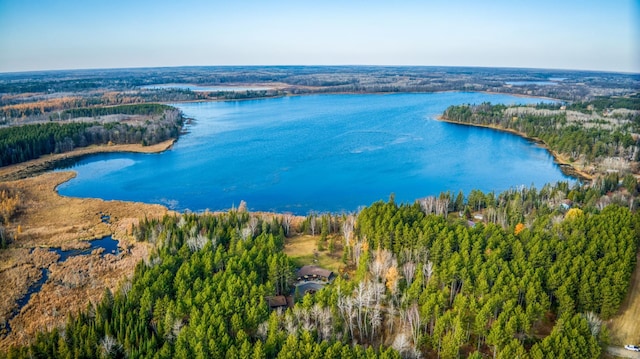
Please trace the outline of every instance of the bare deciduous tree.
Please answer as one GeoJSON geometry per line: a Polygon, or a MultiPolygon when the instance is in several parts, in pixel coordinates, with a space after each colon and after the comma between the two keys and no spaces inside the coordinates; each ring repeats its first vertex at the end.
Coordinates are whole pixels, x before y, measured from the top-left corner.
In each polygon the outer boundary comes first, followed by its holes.
{"type": "Polygon", "coordinates": [[[350,246],[350,243],[353,232],[355,225],[355,216],[351,214],[344,217],[342,227],[342,233],[345,240],[345,244],[347,247],[350,246]]]}
{"type": "Polygon", "coordinates": [[[382,321],[383,319],[381,311],[379,306],[377,304],[373,309],[370,317],[371,327],[371,336],[370,341],[373,342],[378,329],[382,326],[382,321]]]}
{"type": "Polygon", "coordinates": [[[405,332],[401,332],[396,335],[396,336],[393,342],[392,346],[395,350],[399,352],[402,357],[406,357],[407,355],[411,350],[411,345],[408,337],[405,332]]]}
{"type": "Polygon", "coordinates": [[[417,200],[425,214],[433,214],[447,216],[450,199],[448,197],[438,198],[430,196],[417,200]]]}
{"type": "Polygon", "coordinates": [[[425,285],[427,284],[431,277],[433,273],[433,262],[429,261],[427,261],[425,265],[423,267],[423,273],[425,280],[425,285]]]}
{"type": "Polygon", "coordinates": [[[121,346],[120,345],[115,338],[109,335],[106,335],[101,341],[101,349],[103,356],[108,358],[111,357],[115,356],[116,353],[120,350],[121,350],[121,346]]]}
{"type": "Polygon", "coordinates": [[[282,216],[282,223],[284,228],[285,234],[285,236],[289,236],[291,224],[293,220],[293,215],[288,213],[282,216]]]}
{"type": "Polygon", "coordinates": [[[309,225],[311,232],[311,234],[315,236],[315,233],[317,225],[317,219],[315,214],[313,213],[311,213],[309,217],[309,225]]]}
{"type": "Polygon", "coordinates": [[[187,244],[190,250],[193,252],[200,250],[208,243],[209,239],[205,236],[201,234],[196,235],[198,236],[191,237],[187,240],[187,244]]]}
{"type": "Polygon", "coordinates": [[[394,254],[390,250],[382,249],[378,248],[375,253],[375,257],[374,262],[379,262],[381,269],[380,267],[381,273],[377,276],[382,276],[382,274],[387,272],[390,267],[397,265],[397,261],[394,254]]]}
{"type": "Polygon", "coordinates": [[[405,279],[407,283],[407,285],[411,285],[411,284],[413,280],[416,268],[416,264],[412,261],[408,261],[403,265],[402,270],[405,279]]]}
{"type": "Polygon", "coordinates": [[[256,333],[258,337],[264,341],[267,338],[269,325],[268,321],[265,321],[258,325],[257,331],[256,333]]]}
{"type": "Polygon", "coordinates": [[[408,326],[411,333],[414,344],[417,344],[420,336],[421,323],[420,318],[420,314],[419,309],[417,303],[413,303],[406,311],[406,323],[408,326]]]}
{"type": "Polygon", "coordinates": [[[289,335],[293,335],[297,333],[298,330],[295,319],[293,314],[287,313],[287,315],[285,315],[285,322],[284,320],[285,325],[284,325],[286,330],[289,335]]]}
{"type": "Polygon", "coordinates": [[[588,312],[584,314],[581,315],[587,320],[592,336],[596,337],[599,335],[601,328],[602,324],[602,320],[593,312],[588,312]]]}
{"type": "Polygon", "coordinates": [[[259,222],[258,218],[254,216],[251,216],[250,221],[249,219],[248,225],[251,230],[251,234],[252,236],[256,234],[256,230],[259,222]]]}
{"type": "Polygon", "coordinates": [[[128,280],[125,282],[124,282],[120,288],[121,293],[126,297],[132,288],[132,282],[128,280]]]}

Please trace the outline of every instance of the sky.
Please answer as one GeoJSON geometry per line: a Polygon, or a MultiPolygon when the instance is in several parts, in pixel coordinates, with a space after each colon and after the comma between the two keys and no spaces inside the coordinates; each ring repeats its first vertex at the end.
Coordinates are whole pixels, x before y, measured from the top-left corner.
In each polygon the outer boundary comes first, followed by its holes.
{"type": "Polygon", "coordinates": [[[640,0],[502,0],[492,1],[470,0],[448,1],[444,0],[400,1],[357,0],[287,1],[246,0],[242,1],[192,0],[0,0],[0,72],[67,69],[215,65],[404,65],[510,67],[591,70],[640,73],[640,0]]]}

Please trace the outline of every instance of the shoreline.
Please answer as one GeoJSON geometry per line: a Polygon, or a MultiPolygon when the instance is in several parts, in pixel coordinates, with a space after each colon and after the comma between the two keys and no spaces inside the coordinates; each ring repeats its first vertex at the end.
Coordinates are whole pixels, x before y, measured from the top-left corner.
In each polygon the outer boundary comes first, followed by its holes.
{"type": "Polygon", "coordinates": [[[47,155],[28,161],[11,165],[4,167],[0,167],[0,182],[4,182],[22,179],[51,170],[57,163],[68,160],[75,159],[89,155],[101,153],[105,153],[120,152],[124,153],[128,152],[137,153],[160,153],[170,149],[177,140],[171,139],[154,145],[146,146],[139,144],[96,145],[77,148],[69,152],[47,155]]]}
{"type": "MultiPolygon", "coordinates": [[[[189,100],[177,101],[171,101],[159,102],[166,105],[185,103],[217,102],[234,101],[241,101],[267,99],[272,99],[290,97],[296,97],[316,95],[379,95],[402,94],[427,94],[450,93],[480,93],[492,95],[503,95],[512,96],[520,98],[526,98],[546,100],[560,102],[569,102],[571,101],[556,98],[504,92],[499,92],[483,90],[453,90],[431,91],[364,91],[360,92],[346,91],[331,91],[325,92],[312,90],[311,92],[299,93],[293,94],[288,92],[282,95],[233,99],[226,99],[222,98],[189,100]]],[[[286,91],[288,88],[277,89],[286,91]]]]}
{"type": "Polygon", "coordinates": [[[593,180],[593,175],[577,168],[571,163],[564,158],[561,154],[553,150],[542,140],[538,138],[528,136],[524,133],[516,130],[501,127],[493,125],[488,125],[469,123],[446,119],[441,115],[434,118],[438,121],[454,124],[475,127],[491,129],[516,135],[522,138],[535,143],[541,146],[553,156],[555,162],[560,168],[563,174],[582,180],[590,181],[593,180]]]}

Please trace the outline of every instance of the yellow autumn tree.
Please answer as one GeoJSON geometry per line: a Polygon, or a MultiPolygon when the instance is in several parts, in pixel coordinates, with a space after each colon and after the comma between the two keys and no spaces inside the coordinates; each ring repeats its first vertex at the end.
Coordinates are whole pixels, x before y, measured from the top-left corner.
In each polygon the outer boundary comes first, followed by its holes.
{"type": "Polygon", "coordinates": [[[363,252],[367,252],[369,248],[369,245],[365,238],[362,242],[362,250],[363,252]]]}
{"type": "Polygon", "coordinates": [[[20,197],[18,193],[7,188],[0,188],[0,218],[4,224],[8,224],[11,218],[17,211],[21,203],[20,197]]]}
{"type": "Polygon", "coordinates": [[[521,232],[526,228],[524,224],[522,223],[518,223],[515,227],[514,234],[517,235],[521,232]]]}
{"type": "Polygon", "coordinates": [[[386,285],[390,292],[395,295],[396,292],[398,287],[399,273],[397,267],[393,266],[388,269],[388,270],[385,277],[386,281],[386,285]]]}
{"type": "Polygon", "coordinates": [[[577,208],[570,208],[565,215],[565,219],[570,220],[577,218],[578,218],[584,215],[584,213],[581,209],[577,208]]]}

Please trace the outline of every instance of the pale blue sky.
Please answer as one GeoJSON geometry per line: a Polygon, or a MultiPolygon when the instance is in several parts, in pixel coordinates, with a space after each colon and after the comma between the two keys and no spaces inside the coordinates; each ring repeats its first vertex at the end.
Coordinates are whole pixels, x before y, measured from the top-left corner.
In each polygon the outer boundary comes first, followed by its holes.
{"type": "Polygon", "coordinates": [[[137,67],[199,65],[418,65],[520,67],[601,70],[640,73],[640,6],[638,0],[571,0],[447,1],[433,0],[396,2],[388,1],[333,0],[313,1],[301,0],[285,1],[123,0],[0,0],[0,72],[57,69],[137,67]]]}

